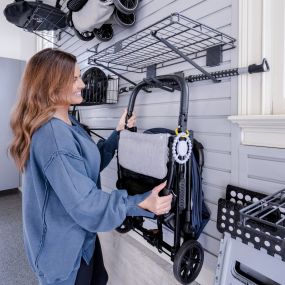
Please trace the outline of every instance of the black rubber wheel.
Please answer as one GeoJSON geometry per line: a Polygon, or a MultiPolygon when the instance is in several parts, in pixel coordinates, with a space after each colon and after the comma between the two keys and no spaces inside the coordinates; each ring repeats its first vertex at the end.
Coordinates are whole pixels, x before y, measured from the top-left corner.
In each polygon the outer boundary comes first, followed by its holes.
{"type": "Polygon", "coordinates": [[[85,4],[86,4],[88,0],[69,0],[67,3],[67,7],[70,11],[75,12],[76,12],[82,9],[85,4]]]}
{"type": "Polygon", "coordinates": [[[118,227],[117,226],[116,231],[122,234],[129,232],[132,228],[132,224],[130,218],[127,217],[123,223],[118,227]]]}
{"type": "Polygon", "coordinates": [[[120,11],[116,9],[114,13],[114,19],[116,23],[117,24],[124,27],[129,27],[134,25],[136,21],[136,17],[134,13],[128,14],[123,13],[120,11]]]}
{"type": "Polygon", "coordinates": [[[122,12],[123,13],[128,14],[132,14],[136,10],[138,6],[139,0],[114,0],[114,4],[118,10],[122,12]]]}
{"type": "Polygon", "coordinates": [[[85,41],[89,41],[93,39],[94,39],[95,36],[93,32],[85,31],[87,32],[80,32],[75,28],[73,26],[73,29],[75,33],[75,34],[80,40],[85,41]]]}
{"type": "Polygon", "coordinates": [[[113,37],[113,32],[112,25],[110,24],[103,24],[101,28],[97,29],[94,29],[94,34],[98,40],[105,42],[111,40],[113,37]]]}
{"type": "Polygon", "coordinates": [[[189,240],[185,242],[179,249],[175,256],[173,266],[173,272],[176,279],[182,284],[189,284],[195,280],[199,274],[202,268],[204,259],[204,251],[201,245],[198,241],[194,240],[189,240]]]}

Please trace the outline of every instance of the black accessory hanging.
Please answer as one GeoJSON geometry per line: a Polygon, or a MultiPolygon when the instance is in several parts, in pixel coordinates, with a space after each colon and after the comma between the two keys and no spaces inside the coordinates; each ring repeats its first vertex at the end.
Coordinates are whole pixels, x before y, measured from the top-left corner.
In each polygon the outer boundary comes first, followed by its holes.
{"type": "Polygon", "coordinates": [[[84,101],[83,101],[82,105],[88,105],[101,104],[106,103],[108,84],[108,78],[104,72],[100,69],[96,67],[92,67],[85,71],[82,77],[82,79],[86,86],[82,93],[84,101]]]}
{"type": "Polygon", "coordinates": [[[31,1],[16,0],[14,3],[8,4],[4,10],[4,14],[7,20],[12,23],[19,27],[24,29],[30,32],[39,31],[49,31],[66,28],[66,14],[60,10],[59,6],[58,1],[56,7],[49,5],[45,4],[40,1],[33,2],[31,1]]]}

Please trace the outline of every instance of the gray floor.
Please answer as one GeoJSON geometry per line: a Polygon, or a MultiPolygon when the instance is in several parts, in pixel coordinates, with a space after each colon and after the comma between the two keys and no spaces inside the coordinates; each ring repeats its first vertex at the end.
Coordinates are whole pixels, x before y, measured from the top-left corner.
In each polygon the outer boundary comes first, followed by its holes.
{"type": "Polygon", "coordinates": [[[34,285],[38,284],[36,278],[30,268],[24,252],[22,236],[21,200],[21,195],[18,193],[5,196],[0,196],[0,277],[0,285],[34,285]]]}

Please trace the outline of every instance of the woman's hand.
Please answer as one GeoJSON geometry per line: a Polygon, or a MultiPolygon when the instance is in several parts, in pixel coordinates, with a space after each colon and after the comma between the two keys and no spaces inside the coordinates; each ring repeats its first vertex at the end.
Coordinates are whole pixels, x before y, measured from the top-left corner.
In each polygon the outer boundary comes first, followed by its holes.
{"type": "MultiPolygon", "coordinates": [[[[122,115],[116,128],[117,131],[121,131],[121,130],[125,129],[125,121],[127,114],[127,109],[125,109],[123,114],[122,115]]],[[[131,117],[129,118],[127,123],[127,127],[130,128],[134,127],[136,124],[136,117],[134,113],[133,113],[131,117]]]]}
{"type": "Polygon", "coordinates": [[[154,188],[153,189],[151,194],[144,200],[140,203],[137,205],[142,208],[150,211],[157,215],[167,214],[170,210],[171,208],[172,194],[165,196],[160,197],[158,196],[160,191],[165,188],[166,184],[166,182],[164,182],[154,188]]]}

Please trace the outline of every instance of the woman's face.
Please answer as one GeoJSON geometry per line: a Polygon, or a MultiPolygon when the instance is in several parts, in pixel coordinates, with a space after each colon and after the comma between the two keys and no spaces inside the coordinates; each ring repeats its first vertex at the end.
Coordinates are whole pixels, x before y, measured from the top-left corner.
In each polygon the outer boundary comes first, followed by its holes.
{"type": "Polygon", "coordinates": [[[73,85],[71,95],[68,96],[68,100],[70,103],[71,104],[80,104],[83,100],[82,96],[81,95],[81,90],[84,89],[85,85],[80,76],[80,69],[78,65],[78,64],[75,65],[74,78],[73,85]]]}

